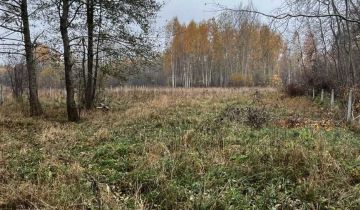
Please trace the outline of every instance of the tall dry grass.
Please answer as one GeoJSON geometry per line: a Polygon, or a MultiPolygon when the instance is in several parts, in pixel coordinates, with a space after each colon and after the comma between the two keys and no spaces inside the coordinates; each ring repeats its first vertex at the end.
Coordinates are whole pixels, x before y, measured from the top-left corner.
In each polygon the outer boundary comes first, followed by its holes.
{"type": "Polygon", "coordinates": [[[304,97],[288,98],[272,89],[248,89],[196,88],[192,89],[132,88],[107,89],[100,101],[106,101],[111,108],[107,113],[98,109],[82,113],[82,121],[78,123],[67,123],[66,116],[64,93],[59,90],[40,90],[40,96],[47,114],[38,118],[29,118],[23,110],[26,104],[19,105],[10,99],[0,108],[0,208],[51,209],[240,209],[358,209],[360,196],[359,181],[360,137],[341,124],[336,124],[326,110],[304,97]],[[249,106],[264,106],[269,115],[269,122],[258,130],[248,126],[243,119],[249,106]],[[260,100],[253,100],[256,92],[260,95],[260,100]]]}

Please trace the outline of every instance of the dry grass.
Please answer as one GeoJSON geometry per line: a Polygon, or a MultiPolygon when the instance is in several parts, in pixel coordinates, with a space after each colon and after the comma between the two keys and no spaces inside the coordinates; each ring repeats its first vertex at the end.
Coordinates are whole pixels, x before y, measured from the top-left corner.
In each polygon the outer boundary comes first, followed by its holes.
{"type": "Polygon", "coordinates": [[[0,68],[0,74],[5,74],[6,73],[6,69],[1,67],[0,68]]]}
{"type": "Polygon", "coordinates": [[[254,89],[177,89],[123,88],[107,91],[104,98],[110,105],[111,109],[108,113],[97,110],[83,113],[82,123],[66,123],[64,99],[59,90],[41,91],[41,97],[47,114],[43,117],[34,119],[26,117],[25,105],[13,102],[9,96],[0,110],[0,208],[90,209],[360,209],[360,137],[333,119],[334,114],[304,97],[288,99],[272,89],[259,89],[261,101],[253,101],[254,89]],[[243,109],[249,106],[264,106],[270,117],[267,125],[260,129],[253,129],[244,123],[243,109]],[[238,110],[235,115],[230,110],[238,110]]]}

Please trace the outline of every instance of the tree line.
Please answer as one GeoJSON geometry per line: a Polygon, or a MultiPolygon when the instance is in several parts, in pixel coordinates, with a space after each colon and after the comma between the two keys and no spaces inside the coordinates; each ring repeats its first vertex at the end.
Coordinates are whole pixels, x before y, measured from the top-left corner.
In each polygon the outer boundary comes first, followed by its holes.
{"type": "Polygon", "coordinates": [[[238,9],[226,8],[219,5],[223,10],[240,13],[244,13],[269,17],[275,25],[283,30],[287,31],[287,38],[280,62],[282,79],[285,85],[295,85],[305,89],[310,88],[330,90],[334,88],[338,92],[347,93],[349,88],[354,89],[354,93],[359,92],[360,76],[360,39],[360,1],[356,0],[345,0],[341,1],[331,0],[308,0],[304,1],[290,0],[285,0],[281,8],[274,14],[267,14],[251,9],[238,9]]]}
{"type": "Polygon", "coordinates": [[[194,87],[201,86],[205,87],[214,86],[224,87],[229,86],[261,86],[270,85],[274,79],[280,74],[279,69],[278,60],[283,48],[283,40],[281,35],[267,25],[262,24],[257,15],[229,11],[225,11],[218,18],[198,23],[192,21],[188,24],[181,24],[176,17],[167,25],[167,44],[164,56],[164,69],[170,79],[170,84],[174,87],[194,87]]]}

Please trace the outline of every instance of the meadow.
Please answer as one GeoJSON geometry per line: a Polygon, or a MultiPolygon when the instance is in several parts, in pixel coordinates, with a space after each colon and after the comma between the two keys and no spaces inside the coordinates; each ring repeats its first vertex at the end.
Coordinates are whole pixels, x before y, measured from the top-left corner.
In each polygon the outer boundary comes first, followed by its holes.
{"type": "Polygon", "coordinates": [[[27,117],[26,105],[8,100],[0,107],[0,209],[210,209],[360,209],[360,131],[354,127],[343,123],[343,113],[308,97],[289,97],[274,89],[224,89],[220,88],[206,89],[138,89],[124,88],[106,92],[106,101],[111,109],[107,111],[96,109],[90,112],[81,111],[81,123],[67,123],[64,97],[57,93],[42,92],[40,96],[47,114],[37,118],[27,117]]]}

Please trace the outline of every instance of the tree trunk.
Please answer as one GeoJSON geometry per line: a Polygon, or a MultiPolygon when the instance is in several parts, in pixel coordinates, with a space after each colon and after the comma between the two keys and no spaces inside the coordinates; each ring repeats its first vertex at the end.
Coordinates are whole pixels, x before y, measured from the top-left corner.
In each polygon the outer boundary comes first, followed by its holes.
{"type": "Polygon", "coordinates": [[[102,25],[102,1],[100,1],[99,4],[100,5],[99,8],[100,9],[99,20],[98,35],[97,39],[96,54],[95,64],[94,75],[93,81],[92,96],[92,100],[95,100],[96,91],[97,81],[99,65],[99,61],[100,45],[101,25],[102,25]]]}
{"type": "Polygon", "coordinates": [[[347,113],[347,117],[346,115],[347,122],[351,122],[352,120],[352,99],[353,101],[352,96],[352,90],[350,90],[348,98],[348,102],[347,113]]]}
{"type": "Polygon", "coordinates": [[[4,102],[3,91],[3,87],[0,83],[0,104],[1,106],[4,102]]]}
{"type": "Polygon", "coordinates": [[[80,80],[78,85],[80,101],[79,104],[80,102],[83,106],[85,103],[85,97],[86,79],[86,51],[85,38],[83,38],[81,39],[82,47],[82,65],[80,75],[80,80]]]}
{"type": "Polygon", "coordinates": [[[172,88],[175,88],[175,65],[174,63],[175,61],[173,53],[171,56],[171,64],[172,78],[171,76],[172,82],[172,88]]]}
{"type": "Polygon", "coordinates": [[[83,53],[82,64],[82,73],[81,77],[82,75],[83,84],[82,88],[87,87],[86,76],[86,69],[85,65],[86,61],[86,51],[85,40],[86,39],[82,38],[83,53]]]}
{"type": "Polygon", "coordinates": [[[16,100],[20,100],[23,94],[23,87],[24,73],[25,69],[23,68],[26,67],[22,64],[18,64],[17,66],[16,64],[12,71],[14,72],[11,74],[10,75],[10,79],[12,88],[13,96],[16,100]]]}
{"type": "Polygon", "coordinates": [[[70,46],[70,42],[68,34],[68,30],[69,22],[68,18],[69,14],[69,0],[63,0],[62,9],[62,14],[60,20],[60,28],[63,44],[64,52],[64,56],[65,78],[65,82],[67,94],[66,97],[67,108],[68,120],[73,122],[77,122],[80,118],[78,113],[77,108],[74,97],[74,89],[72,81],[72,67],[70,46]]]}
{"type": "Polygon", "coordinates": [[[21,16],[23,27],[22,31],[24,38],[25,50],[25,54],[28,74],[29,94],[30,115],[33,116],[38,116],[42,115],[43,111],[39,100],[38,94],[38,90],[36,72],[33,51],[33,44],[32,44],[28,17],[29,17],[27,9],[27,0],[22,0],[21,3],[21,16]]]}
{"type": "MultiPolygon", "coordinates": [[[[100,42],[98,39],[97,45],[96,55],[95,64],[94,75],[93,82],[92,95],[92,99],[95,100],[96,90],[97,84],[98,72],[100,59],[99,56],[99,52],[100,54],[99,49],[100,42]]],[[[101,38],[97,38],[99,39],[101,38]]]]}
{"type": "Polygon", "coordinates": [[[87,19],[88,39],[88,55],[87,53],[88,58],[87,62],[88,67],[87,82],[85,93],[85,103],[86,109],[91,109],[93,105],[93,64],[94,60],[93,43],[94,23],[94,4],[93,0],[87,0],[87,19]]]}

